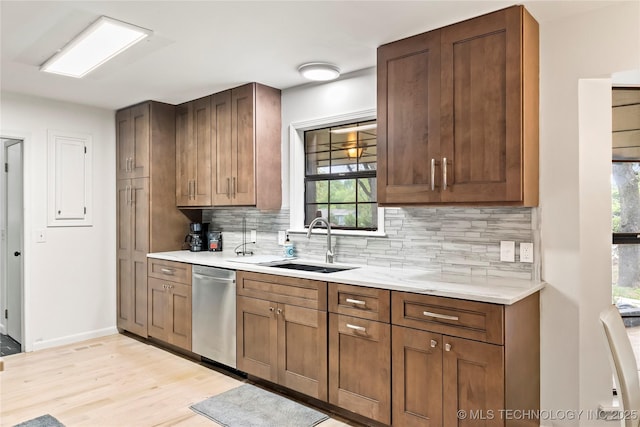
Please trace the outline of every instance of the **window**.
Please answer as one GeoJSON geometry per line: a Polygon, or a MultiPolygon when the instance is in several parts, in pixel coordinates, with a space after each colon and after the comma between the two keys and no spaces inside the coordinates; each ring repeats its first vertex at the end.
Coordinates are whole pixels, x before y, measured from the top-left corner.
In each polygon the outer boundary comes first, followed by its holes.
{"type": "Polygon", "coordinates": [[[613,88],[612,137],[612,229],[613,233],[612,246],[612,288],[613,300],[621,314],[632,342],[640,341],[640,88],[613,88]]]}
{"type": "Polygon", "coordinates": [[[377,166],[377,137],[375,120],[371,120],[304,131],[305,169],[304,225],[308,226],[315,217],[328,217],[333,229],[377,231],[378,227],[376,172],[377,166]]]}

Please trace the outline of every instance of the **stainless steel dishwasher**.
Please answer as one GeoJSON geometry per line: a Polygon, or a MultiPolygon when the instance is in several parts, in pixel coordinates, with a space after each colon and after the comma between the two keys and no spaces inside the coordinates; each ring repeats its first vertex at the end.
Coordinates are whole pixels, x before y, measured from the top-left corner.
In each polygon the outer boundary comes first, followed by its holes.
{"type": "Polygon", "coordinates": [[[192,351],[208,359],[236,368],[236,272],[232,270],[196,265],[192,266],[192,351]]]}

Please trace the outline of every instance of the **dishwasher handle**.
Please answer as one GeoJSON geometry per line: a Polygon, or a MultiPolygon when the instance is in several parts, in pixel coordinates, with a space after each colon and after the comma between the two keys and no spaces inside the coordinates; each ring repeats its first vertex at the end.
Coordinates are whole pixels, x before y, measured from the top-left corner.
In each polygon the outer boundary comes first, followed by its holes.
{"type": "Polygon", "coordinates": [[[195,278],[203,280],[214,281],[221,281],[235,283],[237,279],[233,278],[227,278],[204,275],[196,273],[192,273],[192,277],[195,278]]]}

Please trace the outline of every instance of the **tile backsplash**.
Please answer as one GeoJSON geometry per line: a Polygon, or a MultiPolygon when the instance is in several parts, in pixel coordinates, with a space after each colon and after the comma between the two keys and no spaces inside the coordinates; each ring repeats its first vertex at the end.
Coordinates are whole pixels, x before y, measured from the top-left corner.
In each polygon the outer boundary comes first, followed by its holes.
{"type": "MultiPolygon", "coordinates": [[[[488,275],[526,279],[539,279],[540,273],[538,208],[432,207],[416,207],[412,208],[385,208],[385,237],[341,236],[334,235],[336,262],[405,268],[412,268],[478,276],[488,275]],[[517,249],[520,242],[534,242],[535,263],[500,262],[500,240],[516,241],[516,262],[519,258],[517,249]]],[[[223,231],[225,250],[232,250],[242,242],[242,217],[246,218],[247,241],[250,237],[249,230],[257,230],[257,242],[247,246],[258,254],[281,253],[282,247],[277,244],[277,230],[287,230],[289,226],[289,210],[283,210],[275,212],[244,208],[217,208],[203,211],[203,222],[211,222],[210,229],[223,231]]],[[[324,261],[326,237],[314,234],[309,240],[304,234],[291,233],[290,240],[294,243],[297,256],[324,261]]]]}

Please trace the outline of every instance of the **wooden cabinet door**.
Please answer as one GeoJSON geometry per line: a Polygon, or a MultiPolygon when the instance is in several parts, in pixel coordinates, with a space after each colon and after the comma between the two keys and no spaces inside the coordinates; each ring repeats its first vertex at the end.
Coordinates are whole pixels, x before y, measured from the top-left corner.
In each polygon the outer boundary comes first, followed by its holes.
{"type": "Polygon", "coordinates": [[[193,162],[195,169],[193,172],[194,186],[193,190],[194,196],[192,205],[197,206],[210,206],[211,204],[211,130],[211,116],[210,109],[211,97],[208,96],[203,98],[193,101],[193,134],[193,139],[191,147],[191,153],[194,157],[193,162]]]}
{"type": "Polygon", "coordinates": [[[171,328],[171,323],[168,314],[169,297],[168,288],[168,282],[154,278],[149,278],[148,285],[148,335],[157,339],[164,341],[168,341],[171,328]]]}
{"type": "Polygon", "coordinates": [[[446,189],[443,183],[441,197],[443,202],[514,202],[522,200],[522,57],[521,52],[522,34],[522,11],[520,7],[512,7],[441,29],[442,41],[441,82],[442,86],[442,128],[441,132],[442,158],[446,158],[446,189]]]}
{"type": "Polygon", "coordinates": [[[170,327],[167,341],[172,344],[186,350],[191,351],[192,345],[192,290],[191,286],[184,284],[173,282],[169,284],[168,295],[167,317],[170,321],[170,327]]]}
{"type": "Polygon", "coordinates": [[[440,31],[432,31],[382,46],[377,51],[377,79],[378,171],[378,204],[403,204],[437,202],[440,198],[440,48],[440,31]]]}
{"type": "Polygon", "coordinates": [[[504,426],[504,419],[499,411],[505,407],[504,380],[504,347],[460,338],[444,336],[443,343],[443,425],[447,427],[477,425],[478,421],[471,416],[464,420],[458,418],[458,411],[463,410],[467,414],[480,414],[483,418],[483,426],[504,426]]]}
{"type": "Polygon", "coordinates": [[[132,269],[131,230],[132,226],[130,196],[131,180],[117,180],[117,215],[116,219],[117,223],[117,327],[123,329],[128,330],[133,321],[133,292],[132,269]]]}
{"type": "Polygon", "coordinates": [[[248,84],[231,90],[231,105],[232,121],[231,138],[232,142],[231,153],[231,189],[233,205],[256,205],[255,180],[255,143],[255,123],[254,119],[255,109],[255,89],[254,84],[248,84]]]}
{"type": "Polygon", "coordinates": [[[212,165],[213,169],[212,178],[212,197],[214,206],[225,205],[231,205],[232,201],[231,192],[232,160],[231,156],[232,150],[232,142],[231,89],[223,92],[212,95],[211,107],[212,143],[212,165]]]}
{"type": "Polygon", "coordinates": [[[210,97],[204,97],[179,106],[176,110],[176,202],[178,206],[211,206],[211,136],[210,97]]]}
{"type": "Polygon", "coordinates": [[[192,158],[189,151],[190,147],[190,139],[189,102],[176,107],[176,195],[176,206],[190,206],[192,195],[192,178],[189,172],[193,170],[193,165],[190,163],[192,158]]]}
{"type": "Polygon", "coordinates": [[[277,383],[278,375],[278,354],[277,341],[278,325],[275,311],[278,305],[266,300],[237,296],[237,368],[247,373],[277,383]]]}
{"type": "Polygon", "coordinates": [[[276,312],[278,325],[278,383],[284,386],[323,401],[327,401],[327,312],[284,304],[279,304],[276,312]]]}
{"type": "Polygon", "coordinates": [[[121,328],[144,337],[147,336],[147,255],[149,247],[149,233],[148,229],[149,213],[149,178],[139,178],[131,180],[119,180],[117,184],[117,192],[118,196],[117,207],[117,299],[117,325],[121,328]]]}
{"type": "Polygon", "coordinates": [[[394,425],[409,427],[434,427],[442,425],[442,335],[393,325],[392,330],[392,390],[393,400],[392,417],[394,425]]]}
{"type": "Polygon", "coordinates": [[[191,305],[192,301],[191,286],[150,277],[148,283],[148,335],[152,337],[185,349],[191,352],[192,332],[191,305]]]}
{"type": "Polygon", "coordinates": [[[391,337],[389,324],[342,315],[329,313],[329,402],[342,408],[386,424],[390,424],[391,416],[391,366],[390,353],[391,337]]]}
{"type": "Polygon", "coordinates": [[[149,166],[150,156],[150,103],[145,103],[116,112],[116,141],[117,163],[117,179],[148,177],[150,170],[149,166]]]}

